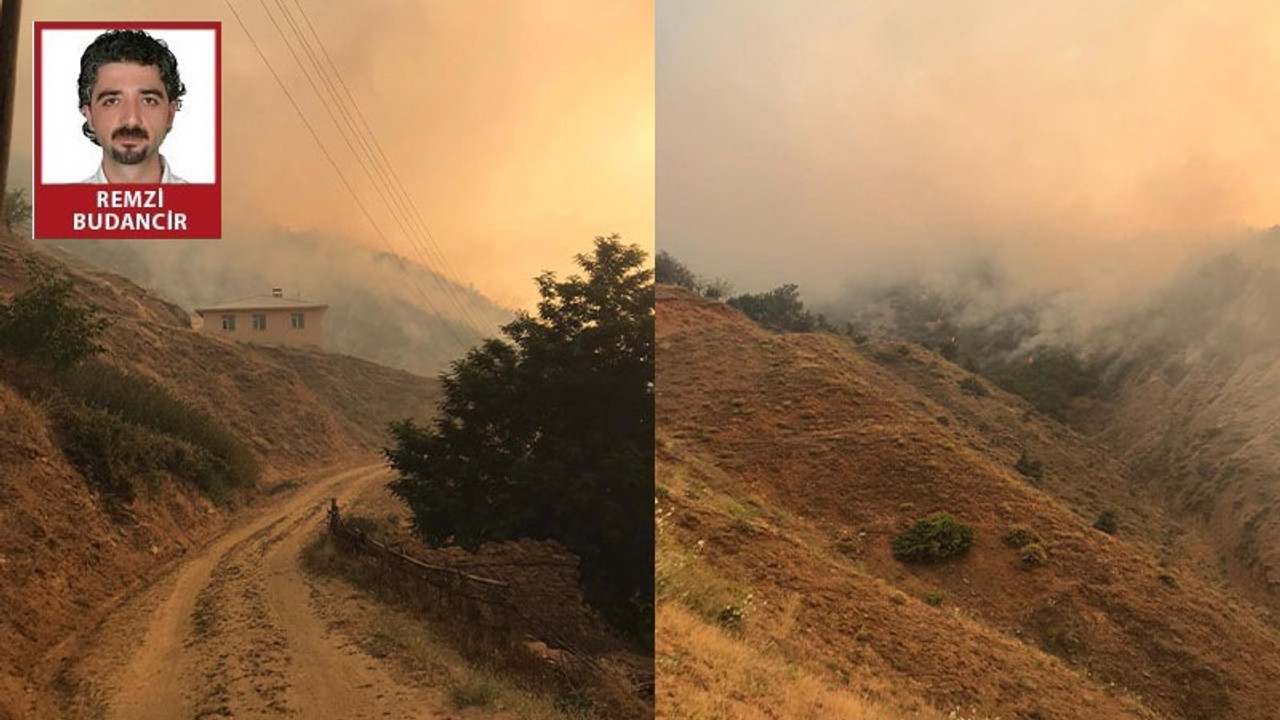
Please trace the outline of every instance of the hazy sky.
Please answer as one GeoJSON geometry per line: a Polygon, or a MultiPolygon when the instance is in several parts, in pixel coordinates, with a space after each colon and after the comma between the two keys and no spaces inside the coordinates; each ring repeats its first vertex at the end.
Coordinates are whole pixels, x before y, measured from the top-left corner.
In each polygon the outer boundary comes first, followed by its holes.
{"type": "MultiPolygon", "coordinates": [[[[335,97],[317,98],[266,10],[288,34],[289,26],[279,9],[283,4],[305,30],[301,4],[456,276],[503,304],[528,306],[537,298],[532,278],[545,269],[569,272],[573,254],[590,250],[592,238],[614,232],[649,249],[654,243],[654,0],[457,0],[381,1],[357,5],[297,0],[168,3],[149,1],[26,0],[23,20],[222,20],[224,232],[251,235],[260,228],[313,229],[385,248],[248,39],[255,39],[395,249],[416,256],[324,109],[335,97]],[[248,35],[230,9],[240,13],[248,35]]],[[[31,40],[28,23],[23,30],[14,144],[15,158],[30,153],[31,40]]],[[[31,173],[25,161],[11,171],[15,181],[31,173]]]]}
{"type": "Polygon", "coordinates": [[[1259,0],[1072,1],[1050,0],[841,0],[660,2],[657,9],[658,243],[703,274],[726,276],[748,291],[799,281],[811,296],[835,293],[845,277],[878,269],[953,262],[962,252],[989,251],[1035,283],[1084,282],[1122,292],[1167,271],[1187,253],[1234,230],[1280,223],[1280,5],[1259,0]]]}

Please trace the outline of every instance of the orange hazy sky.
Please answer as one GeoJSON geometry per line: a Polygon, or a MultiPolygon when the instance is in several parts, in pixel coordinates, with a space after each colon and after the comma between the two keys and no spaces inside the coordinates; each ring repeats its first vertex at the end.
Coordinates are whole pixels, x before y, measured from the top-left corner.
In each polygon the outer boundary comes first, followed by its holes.
{"type": "MultiPolygon", "coordinates": [[[[443,0],[346,4],[302,0],[165,3],[149,1],[28,0],[25,5],[14,144],[14,157],[30,157],[31,98],[31,20],[221,20],[222,26],[224,234],[252,235],[259,228],[319,229],[384,249],[384,245],[306,129],[248,38],[252,35],[383,230],[392,248],[418,258],[324,110],[335,99],[314,94],[267,12],[288,32],[280,5],[311,21],[456,277],[505,305],[530,307],[537,295],[532,279],[544,269],[571,272],[573,254],[590,250],[592,237],[616,232],[648,249],[654,244],[654,1],[544,0],[443,0]],[[248,32],[237,21],[230,8],[237,10],[248,32]]],[[[30,173],[26,165],[11,171],[16,180],[30,173]]]]}
{"type": "Polygon", "coordinates": [[[877,268],[953,262],[961,253],[985,252],[1007,261],[1036,283],[1110,278],[1116,288],[1168,271],[1179,259],[1232,232],[1280,223],[1280,4],[1258,0],[1188,0],[1080,2],[1053,0],[797,0],[790,2],[709,0],[693,3],[657,3],[658,244],[704,274],[727,276],[747,291],[798,281],[816,296],[836,292],[845,278],[877,268]]]}

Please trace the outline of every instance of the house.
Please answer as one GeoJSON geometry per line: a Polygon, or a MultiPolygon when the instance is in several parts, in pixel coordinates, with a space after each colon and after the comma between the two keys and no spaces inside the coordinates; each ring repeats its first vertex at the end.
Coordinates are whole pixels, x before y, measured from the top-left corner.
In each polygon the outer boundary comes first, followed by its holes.
{"type": "Polygon", "coordinates": [[[329,306],[299,299],[285,299],[282,288],[273,288],[269,296],[256,296],[195,309],[195,313],[202,318],[201,333],[268,345],[307,346],[323,346],[323,317],[329,306]]]}

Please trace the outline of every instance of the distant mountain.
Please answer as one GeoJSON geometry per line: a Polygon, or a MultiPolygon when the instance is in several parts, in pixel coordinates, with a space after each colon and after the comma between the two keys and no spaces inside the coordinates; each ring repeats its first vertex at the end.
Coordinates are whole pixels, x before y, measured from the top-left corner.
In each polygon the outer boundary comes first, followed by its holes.
{"type": "Polygon", "coordinates": [[[483,338],[497,334],[499,326],[512,319],[512,311],[499,307],[474,289],[459,286],[437,273],[399,257],[365,247],[345,238],[278,231],[255,237],[227,238],[218,241],[114,242],[53,241],[46,242],[96,266],[120,274],[153,289],[187,309],[267,293],[273,288],[283,288],[286,296],[329,304],[325,325],[326,348],[425,375],[435,375],[483,338]]]}

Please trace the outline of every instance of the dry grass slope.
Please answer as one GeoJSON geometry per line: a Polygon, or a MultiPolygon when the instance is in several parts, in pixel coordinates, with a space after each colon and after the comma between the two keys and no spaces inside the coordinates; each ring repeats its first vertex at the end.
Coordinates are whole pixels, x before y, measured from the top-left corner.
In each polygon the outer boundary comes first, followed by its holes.
{"type": "MultiPolygon", "coordinates": [[[[60,714],[54,678],[58,654],[68,651],[67,638],[92,626],[115,600],[158,574],[225,522],[226,514],[185,483],[152,477],[129,506],[110,512],[63,456],[50,427],[47,408],[24,397],[0,376],[0,532],[0,717],[55,717],[60,714]]],[[[361,361],[304,351],[279,351],[210,339],[192,332],[185,312],[121,277],[81,267],[66,268],[60,259],[12,238],[0,238],[0,298],[24,288],[26,258],[64,269],[74,281],[79,298],[97,305],[112,324],[104,339],[106,363],[151,380],[210,415],[248,444],[265,468],[263,486],[294,482],[305,473],[328,463],[370,462],[388,420],[432,412],[438,392],[437,382],[361,361]]]]}
{"type": "MultiPolygon", "coordinates": [[[[939,710],[1011,718],[1269,718],[1280,703],[1280,639],[1260,612],[1201,579],[1204,549],[1178,529],[1105,451],[1001,392],[976,397],[959,388],[968,373],[916,347],[859,347],[834,336],[768,334],[721,305],[662,287],[658,302],[658,494],[679,553],[695,554],[726,583],[724,593],[751,593],[744,627],[794,623],[794,635],[770,646],[790,662],[856,687],[859,678],[873,677],[939,710]],[[961,560],[907,566],[892,558],[889,539],[936,510],[950,512],[977,530],[974,548],[961,560]],[[1045,556],[1030,564],[1002,538],[1018,526],[1034,530],[1045,556]],[[1090,527],[1099,510],[1120,507],[1121,529],[1115,538],[1090,527]],[[1023,453],[1044,463],[1039,481],[1014,469],[1023,453]],[[799,596],[791,621],[780,610],[799,596]]],[[[722,619],[682,600],[710,623],[722,619]]]]}

